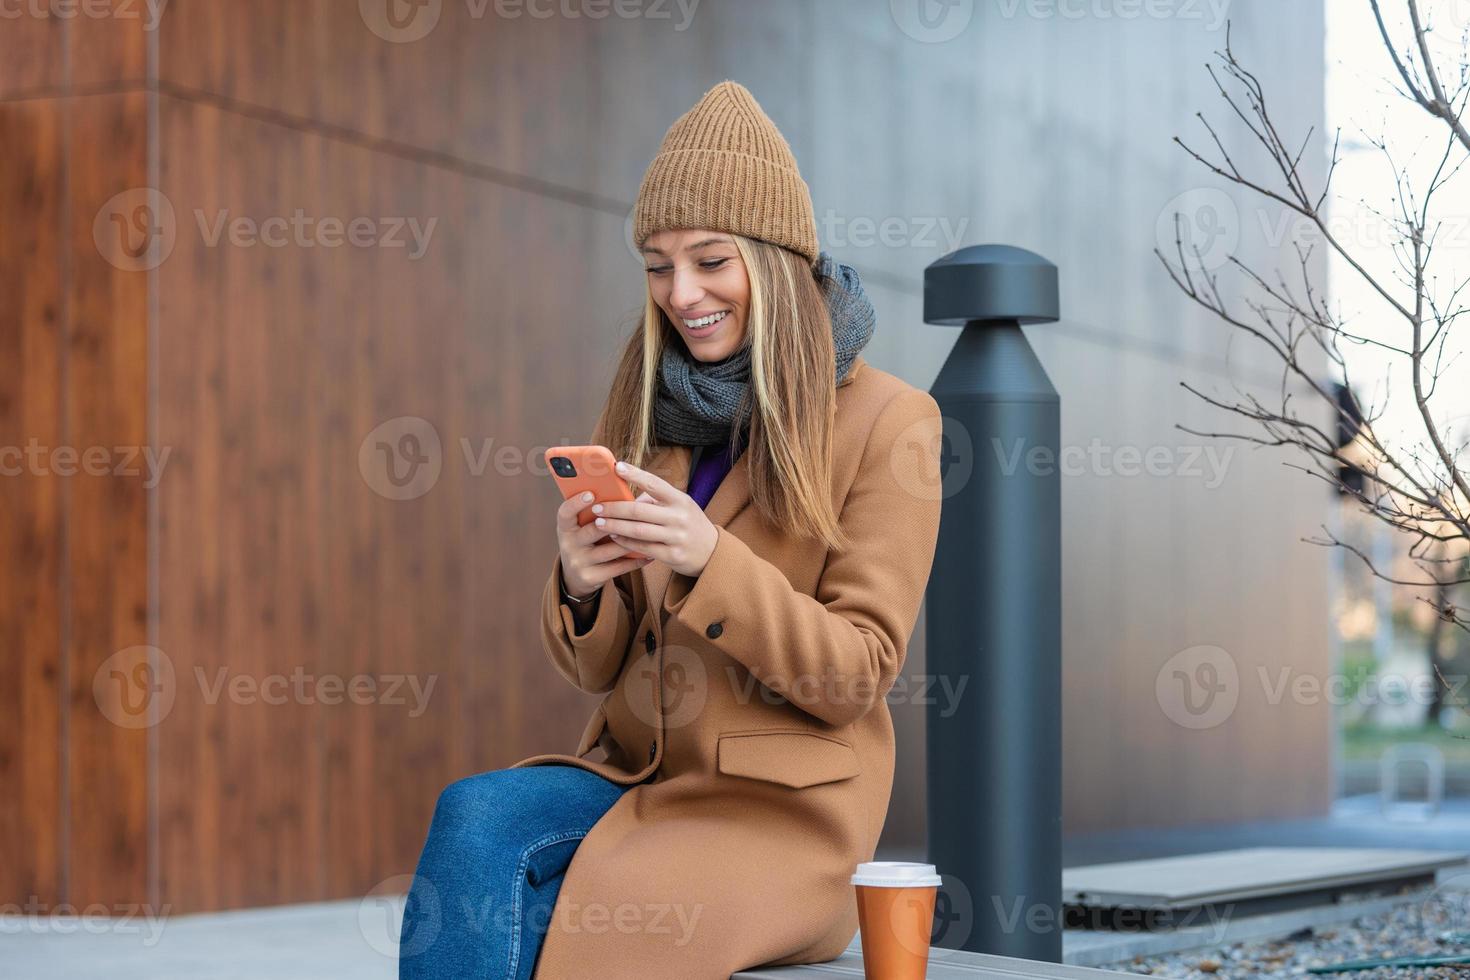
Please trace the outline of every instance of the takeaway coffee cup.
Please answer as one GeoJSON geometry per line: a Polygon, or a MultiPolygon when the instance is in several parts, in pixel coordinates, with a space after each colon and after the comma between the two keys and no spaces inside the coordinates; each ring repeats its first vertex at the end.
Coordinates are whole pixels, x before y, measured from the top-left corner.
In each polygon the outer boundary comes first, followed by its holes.
{"type": "Polygon", "coordinates": [[[866,862],[858,865],[851,881],[856,890],[865,980],[925,980],[937,888],[942,883],[934,865],[908,862],[866,862]]]}

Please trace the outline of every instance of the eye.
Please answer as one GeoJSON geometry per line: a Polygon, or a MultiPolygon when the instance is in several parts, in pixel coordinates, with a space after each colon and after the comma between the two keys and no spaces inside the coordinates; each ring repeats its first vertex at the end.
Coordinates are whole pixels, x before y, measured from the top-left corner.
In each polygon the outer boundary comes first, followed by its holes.
{"type": "Polygon", "coordinates": [[[718,269],[728,262],[728,258],[721,257],[703,260],[699,263],[702,269],[712,271],[718,269]]]}
{"type": "Polygon", "coordinates": [[[668,265],[660,265],[658,266],[650,266],[646,267],[646,273],[653,275],[660,275],[667,274],[672,267],[668,265]]]}

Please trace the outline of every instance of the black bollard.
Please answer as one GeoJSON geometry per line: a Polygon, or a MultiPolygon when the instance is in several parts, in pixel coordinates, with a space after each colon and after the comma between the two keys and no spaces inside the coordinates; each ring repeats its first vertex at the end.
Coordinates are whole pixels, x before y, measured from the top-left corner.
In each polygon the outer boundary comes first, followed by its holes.
{"type": "Polygon", "coordinates": [[[1059,319],[1057,267],[1034,253],[1001,244],[965,247],[932,263],[925,271],[924,320],[964,327],[931,390],[944,417],[942,524],[926,604],[927,673],[962,692],[953,704],[935,697],[927,709],[928,858],[945,878],[936,909],[934,943],[944,947],[1060,963],[1062,958],[1061,877],[1061,706],[1059,398],[1019,326],[1059,319]]]}

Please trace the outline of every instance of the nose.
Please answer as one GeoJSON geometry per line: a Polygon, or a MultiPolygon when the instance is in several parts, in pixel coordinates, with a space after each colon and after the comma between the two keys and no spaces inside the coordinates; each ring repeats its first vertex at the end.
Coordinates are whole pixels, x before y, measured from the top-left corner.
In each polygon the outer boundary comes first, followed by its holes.
{"type": "Polygon", "coordinates": [[[671,273],[673,279],[670,295],[670,304],[677,310],[687,310],[696,308],[703,297],[704,291],[698,282],[697,269],[691,264],[682,267],[676,266],[671,273]]]}

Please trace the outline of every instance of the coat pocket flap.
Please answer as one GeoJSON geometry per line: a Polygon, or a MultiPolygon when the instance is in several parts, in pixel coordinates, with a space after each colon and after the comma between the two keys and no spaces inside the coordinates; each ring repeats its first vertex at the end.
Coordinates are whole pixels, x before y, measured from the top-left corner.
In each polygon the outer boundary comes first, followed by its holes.
{"type": "Polygon", "coordinates": [[[718,769],[725,774],[770,781],[798,788],[849,778],[859,774],[860,768],[856,753],[848,744],[837,739],[808,731],[760,731],[720,735],[718,742],[718,769]]]}
{"type": "Polygon", "coordinates": [[[580,739],[574,754],[580,757],[589,751],[595,746],[606,727],[607,722],[605,709],[600,703],[588,722],[580,739]]]}

